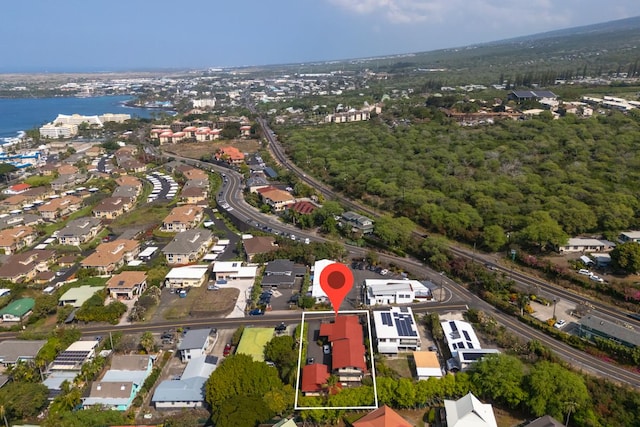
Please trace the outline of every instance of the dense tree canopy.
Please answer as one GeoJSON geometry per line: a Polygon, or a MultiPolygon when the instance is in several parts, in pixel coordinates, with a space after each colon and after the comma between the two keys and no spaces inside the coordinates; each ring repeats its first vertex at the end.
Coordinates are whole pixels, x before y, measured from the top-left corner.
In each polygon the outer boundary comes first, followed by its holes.
{"type": "Polygon", "coordinates": [[[244,413],[248,410],[258,418],[251,418],[254,426],[256,421],[265,421],[278,412],[282,411],[293,403],[293,394],[290,387],[285,387],[279,377],[276,369],[267,365],[263,362],[254,361],[251,357],[243,354],[236,354],[226,358],[212,374],[206,384],[206,399],[213,409],[213,419],[217,426],[223,420],[224,416],[229,415],[230,419],[239,420],[240,418],[231,417],[232,414],[244,413]],[[277,394],[281,399],[283,407],[273,408],[267,400],[267,396],[272,396],[270,400],[275,400],[273,393],[277,394]],[[237,404],[244,401],[243,405],[237,404]]]}
{"type": "Polygon", "coordinates": [[[640,243],[630,241],[616,246],[616,248],[610,252],[611,257],[614,267],[621,269],[628,273],[634,274],[640,271],[640,243]]]}
{"type": "MultiPolygon", "coordinates": [[[[291,157],[314,175],[348,195],[453,237],[472,241],[489,226],[499,226],[508,233],[530,228],[521,235],[537,245],[544,239],[556,244],[567,235],[598,231],[618,231],[639,225],[636,214],[640,209],[635,190],[640,177],[640,158],[635,154],[640,140],[640,119],[635,116],[613,112],[581,120],[570,114],[558,120],[532,119],[521,121],[504,120],[484,127],[462,127],[444,118],[399,125],[387,116],[368,122],[279,129],[279,134],[291,157]],[[536,229],[528,219],[533,212],[546,212],[543,226],[536,229]]],[[[398,102],[385,105],[391,117],[394,108],[406,108],[398,102]]],[[[493,229],[494,239],[486,242],[495,248],[498,243],[493,229]]],[[[418,99],[404,102],[419,105],[418,99]]]]}

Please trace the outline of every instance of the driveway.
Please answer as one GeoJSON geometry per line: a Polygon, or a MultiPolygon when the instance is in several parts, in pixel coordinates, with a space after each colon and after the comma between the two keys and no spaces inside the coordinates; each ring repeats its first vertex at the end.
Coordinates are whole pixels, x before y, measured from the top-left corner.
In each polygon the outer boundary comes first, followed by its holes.
{"type": "Polygon", "coordinates": [[[219,285],[221,288],[228,287],[239,289],[240,291],[237,302],[236,303],[234,309],[230,314],[225,317],[230,318],[241,318],[245,317],[245,313],[247,304],[247,300],[251,298],[251,289],[253,285],[254,281],[250,279],[238,279],[234,280],[228,280],[227,284],[219,285]]]}

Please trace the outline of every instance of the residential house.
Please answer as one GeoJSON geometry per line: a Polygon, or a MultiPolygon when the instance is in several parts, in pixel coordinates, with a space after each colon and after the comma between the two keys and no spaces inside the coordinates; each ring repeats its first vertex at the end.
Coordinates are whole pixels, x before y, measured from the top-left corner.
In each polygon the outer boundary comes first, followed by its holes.
{"type": "Polygon", "coordinates": [[[380,279],[367,279],[364,281],[365,291],[364,303],[369,306],[380,305],[405,304],[409,304],[415,301],[424,301],[429,300],[433,297],[430,288],[420,281],[414,280],[380,279]]]}
{"type": "Polygon", "coordinates": [[[101,274],[108,274],[116,270],[128,262],[133,261],[140,251],[140,245],[138,241],[134,240],[120,239],[100,244],[93,253],[81,261],[81,266],[85,268],[95,268],[101,274]]]}
{"type": "Polygon", "coordinates": [[[204,211],[202,207],[194,205],[184,205],[175,207],[163,221],[162,223],[161,230],[167,232],[182,232],[196,227],[202,220],[204,211]]]}
{"type": "Polygon", "coordinates": [[[180,193],[180,197],[182,202],[190,205],[195,205],[208,204],[208,189],[201,187],[187,187],[185,186],[180,193]]]}
{"type": "Polygon", "coordinates": [[[113,192],[111,197],[118,198],[120,197],[135,200],[141,192],[141,188],[136,186],[121,185],[117,186],[113,192]]]}
{"type": "Polygon", "coordinates": [[[134,158],[120,160],[119,165],[120,167],[128,172],[137,173],[144,173],[146,170],[146,164],[141,162],[134,158]]]}
{"type": "Polygon", "coordinates": [[[35,305],[35,300],[32,298],[21,298],[13,301],[6,306],[0,310],[0,318],[2,322],[20,322],[30,315],[35,305]]]}
{"type": "Polygon", "coordinates": [[[64,294],[59,297],[58,304],[61,306],[70,305],[76,308],[80,307],[96,293],[103,290],[105,286],[96,286],[84,285],[82,286],[69,288],[64,294]]]}
{"type": "Polygon", "coordinates": [[[60,192],[71,189],[78,184],[86,181],[87,179],[86,174],[78,173],[74,173],[76,174],[62,175],[55,179],[51,183],[51,187],[55,192],[60,192]]]}
{"type": "Polygon", "coordinates": [[[207,265],[194,265],[190,266],[178,267],[170,270],[165,277],[164,282],[164,286],[171,289],[179,289],[195,287],[199,287],[203,285],[207,279],[209,268],[207,265]]]}
{"type": "Polygon", "coordinates": [[[421,346],[420,334],[418,332],[418,327],[414,318],[413,313],[410,307],[393,307],[388,310],[382,311],[373,311],[373,316],[375,328],[375,335],[378,352],[382,354],[396,354],[401,351],[413,351],[420,350],[421,346]]]}
{"type": "Polygon", "coordinates": [[[250,193],[256,193],[260,189],[265,188],[270,186],[269,182],[261,175],[255,174],[246,180],[246,184],[245,185],[247,189],[248,189],[250,193]]]}
{"type": "Polygon", "coordinates": [[[30,226],[34,226],[43,223],[44,221],[42,217],[38,215],[32,214],[25,213],[21,214],[13,215],[4,214],[0,215],[0,231],[9,228],[21,225],[30,226]]]}
{"type": "Polygon", "coordinates": [[[212,273],[216,280],[255,279],[257,272],[257,266],[243,266],[241,261],[215,261],[212,268],[212,273]]]}
{"type": "Polygon", "coordinates": [[[98,145],[91,147],[85,151],[85,153],[88,157],[92,158],[96,158],[100,156],[105,153],[105,149],[102,147],[98,145]]]}
{"type": "Polygon", "coordinates": [[[470,393],[457,400],[444,400],[444,410],[446,414],[446,423],[447,427],[497,427],[497,423],[495,417],[491,404],[484,404],[477,399],[472,393],[470,393]]]}
{"type": "Polygon", "coordinates": [[[274,212],[281,212],[285,210],[288,206],[293,204],[297,201],[289,192],[275,188],[276,187],[269,187],[261,188],[256,191],[260,196],[264,203],[270,206],[274,212]]]}
{"type": "Polygon", "coordinates": [[[545,415],[530,422],[524,427],[565,427],[565,424],[548,415],[545,415]]]}
{"type": "Polygon", "coordinates": [[[230,164],[240,164],[244,163],[245,157],[243,153],[239,151],[236,147],[230,146],[224,146],[226,147],[221,147],[215,156],[218,160],[222,160],[227,162],[230,164]]]}
{"type": "Polygon", "coordinates": [[[320,326],[319,337],[326,337],[331,346],[331,358],[332,374],[337,375],[341,385],[348,385],[351,383],[360,383],[367,370],[362,326],[357,315],[338,315],[332,323],[322,323],[320,326]]]}
{"type": "Polygon", "coordinates": [[[620,242],[624,243],[629,242],[633,242],[640,243],[640,231],[629,231],[625,232],[622,232],[619,236],[618,238],[620,242]]]}
{"type": "Polygon", "coordinates": [[[264,270],[262,281],[262,286],[265,288],[293,288],[297,278],[302,278],[306,273],[306,267],[303,265],[296,265],[291,260],[279,259],[268,262],[264,270]]]}
{"type": "Polygon", "coordinates": [[[365,216],[358,214],[354,212],[349,211],[343,213],[340,218],[339,223],[342,227],[346,228],[350,228],[351,232],[359,234],[369,234],[373,233],[374,227],[373,220],[365,216]]]}
{"type": "Polygon", "coordinates": [[[599,338],[616,342],[630,348],[634,348],[640,346],[640,333],[629,324],[625,323],[617,323],[592,314],[587,314],[578,320],[578,335],[589,340],[593,340],[599,338]]]}
{"type": "Polygon", "coordinates": [[[608,242],[603,240],[591,238],[570,238],[567,243],[558,247],[558,251],[561,253],[568,252],[578,252],[582,253],[587,252],[601,252],[613,249],[616,245],[611,246],[611,242],[608,242]]]}
{"type": "Polygon", "coordinates": [[[447,371],[467,370],[474,363],[486,356],[501,353],[496,349],[483,349],[470,323],[458,320],[442,320],[441,325],[445,340],[452,358],[447,361],[447,371]]]}
{"type": "Polygon", "coordinates": [[[83,217],[69,221],[63,229],[58,232],[58,243],[62,245],[68,245],[79,246],[89,242],[95,238],[102,229],[102,224],[99,218],[83,217]]]}
{"type": "Polygon", "coordinates": [[[8,187],[7,189],[3,190],[4,195],[5,194],[14,195],[23,193],[30,189],[32,185],[25,183],[19,183],[8,187]]]}
{"type": "Polygon", "coordinates": [[[413,351],[413,358],[415,365],[417,380],[426,380],[433,377],[438,378],[443,377],[443,371],[440,365],[437,352],[432,351],[413,351]]]}
{"type": "Polygon", "coordinates": [[[38,168],[39,171],[42,176],[53,176],[57,171],[58,166],[52,163],[46,163],[38,168]]]}
{"type": "Polygon", "coordinates": [[[11,339],[0,342],[0,364],[6,367],[12,366],[21,361],[33,361],[42,347],[46,344],[47,340],[15,340],[11,339]]]}
{"type": "Polygon", "coordinates": [[[210,338],[211,329],[191,329],[193,330],[188,330],[180,342],[178,346],[179,357],[183,363],[196,357],[205,356],[207,349],[211,343],[211,336],[210,338]]]}
{"type": "Polygon", "coordinates": [[[179,379],[170,379],[162,381],[156,388],[151,400],[156,409],[200,408],[204,406],[205,398],[205,385],[211,374],[216,369],[218,362],[218,357],[208,355],[192,357],[188,362],[179,379]]]}
{"type": "Polygon", "coordinates": [[[319,207],[311,201],[304,200],[300,200],[287,208],[298,214],[303,215],[309,215],[313,213],[319,207]]]}
{"type": "Polygon", "coordinates": [[[37,231],[33,226],[24,226],[24,225],[8,229],[0,230],[0,250],[2,250],[5,255],[10,255],[28,246],[32,245],[38,236],[37,231]]]}
{"type": "Polygon", "coordinates": [[[256,255],[276,251],[279,247],[276,243],[275,238],[271,236],[254,236],[250,238],[243,240],[243,246],[245,251],[246,257],[248,262],[251,262],[256,255]]]}
{"type": "Polygon", "coordinates": [[[177,169],[183,174],[187,181],[197,180],[201,182],[201,186],[205,181],[208,186],[209,175],[201,169],[193,167],[186,165],[181,166],[177,169]]]}
{"type": "Polygon", "coordinates": [[[213,241],[213,235],[209,230],[203,229],[191,229],[177,234],[171,242],[165,246],[162,250],[169,264],[187,264],[196,262],[207,252],[213,241]]]}
{"type": "Polygon", "coordinates": [[[313,363],[304,366],[302,369],[301,384],[300,389],[304,396],[320,396],[326,394],[327,390],[327,381],[330,375],[329,373],[328,366],[320,363],[313,363]]]}
{"type": "Polygon", "coordinates": [[[142,271],[125,271],[113,276],[108,280],[106,286],[110,296],[115,299],[123,299],[130,300],[134,299],[140,295],[146,290],[147,284],[146,282],[147,276],[146,272],[142,271]]]}
{"type": "Polygon", "coordinates": [[[109,197],[102,200],[98,205],[93,208],[92,213],[96,218],[109,219],[114,219],[128,211],[132,208],[135,203],[135,199],[124,197],[109,197]]]}
{"type": "Polygon", "coordinates": [[[139,389],[132,381],[124,380],[120,382],[106,382],[97,381],[92,383],[88,397],[82,398],[82,408],[87,409],[93,407],[121,411],[125,411],[129,408],[139,389]]]}
{"type": "Polygon", "coordinates": [[[315,299],[316,303],[320,303],[327,302],[328,298],[320,283],[320,276],[323,269],[327,266],[336,262],[331,260],[325,259],[316,261],[311,269],[312,275],[313,277],[311,285],[311,296],[315,299]]]}
{"type": "Polygon", "coordinates": [[[59,198],[55,198],[37,207],[37,210],[44,219],[54,221],[61,217],[65,217],[71,213],[80,210],[82,206],[82,199],[75,196],[67,195],[59,198]]]}
{"type": "Polygon", "coordinates": [[[59,175],[71,175],[75,174],[79,172],[79,170],[76,166],[67,164],[63,164],[57,168],[57,171],[59,175]]]}
{"type": "Polygon", "coordinates": [[[352,427],[410,427],[413,425],[408,422],[392,409],[386,405],[384,405],[374,410],[356,421],[352,422],[352,427]]]}
{"type": "Polygon", "coordinates": [[[83,364],[94,358],[96,349],[100,342],[95,340],[83,340],[74,342],[57,356],[47,369],[48,376],[43,383],[49,390],[50,399],[61,393],[62,384],[66,381],[72,383],[74,379],[80,371],[83,364]]]}
{"type": "Polygon", "coordinates": [[[115,180],[119,187],[120,186],[127,186],[136,187],[138,190],[138,194],[136,194],[136,198],[139,193],[142,190],[143,186],[142,182],[137,178],[133,176],[129,175],[122,175],[115,180]]]}
{"type": "Polygon", "coordinates": [[[32,250],[10,256],[3,265],[0,266],[0,279],[8,280],[14,283],[24,282],[33,280],[39,272],[47,271],[50,264],[54,262],[55,258],[55,251],[49,250],[32,250]]]}

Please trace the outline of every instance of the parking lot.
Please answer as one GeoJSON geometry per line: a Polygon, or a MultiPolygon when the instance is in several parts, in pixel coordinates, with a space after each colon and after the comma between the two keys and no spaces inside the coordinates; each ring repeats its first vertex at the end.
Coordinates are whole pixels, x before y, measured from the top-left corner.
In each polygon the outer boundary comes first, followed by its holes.
{"type": "Polygon", "coordinates": [[[158,200],[162,200],[166,201],[171,200],[175,197],[178,190],[178,185],[171,175],[166,174],[159,172],[153,172],[146,175],[146,179],[152,184],[153,188],[151,193],[147,199],[148,203],[158,200]]]}

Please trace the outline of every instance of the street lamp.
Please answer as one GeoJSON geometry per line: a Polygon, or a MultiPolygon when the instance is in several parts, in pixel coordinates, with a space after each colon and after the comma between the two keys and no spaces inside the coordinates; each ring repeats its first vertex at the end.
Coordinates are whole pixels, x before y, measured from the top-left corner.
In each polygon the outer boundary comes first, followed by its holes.
{"type": "Polygon", "coordinates": [[[554,296],[553,301],[553,318],[555,321],[556,317],[556,306],[557,300],[554,296]]]}

